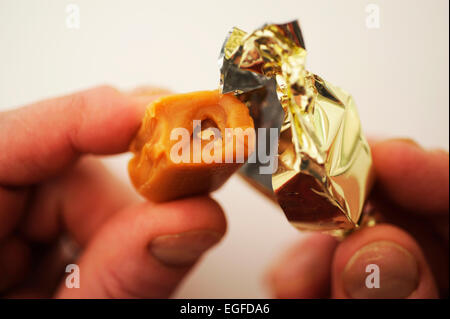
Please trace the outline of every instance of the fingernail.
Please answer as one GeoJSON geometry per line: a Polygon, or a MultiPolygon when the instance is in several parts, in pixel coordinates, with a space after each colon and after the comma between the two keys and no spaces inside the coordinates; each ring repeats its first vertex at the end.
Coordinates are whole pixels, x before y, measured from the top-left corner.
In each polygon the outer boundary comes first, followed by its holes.
{"type": "Polygon", "coordinates": [[[218,242],[222,237],[218,232],[203,230],[201,231],[193,231],[172,235],[166,235],[155,238],[151,243],[149,248],[152,255],[164,264],[170,266],[177,266],[179,267],[193,265],[204,252],[218,242]]]}
{"type": "Polygon", "coordinates": [[[411,253],[396,243],[385,241],[379,241],[367,245],[358,250],[347,263],[343,275],[344,288],[349,297],[357,299],[361,299],[372,298],[376,299],[385,298],[406,298],[416,289],[419,281],[419,274],[417,261],[411,253]]]}

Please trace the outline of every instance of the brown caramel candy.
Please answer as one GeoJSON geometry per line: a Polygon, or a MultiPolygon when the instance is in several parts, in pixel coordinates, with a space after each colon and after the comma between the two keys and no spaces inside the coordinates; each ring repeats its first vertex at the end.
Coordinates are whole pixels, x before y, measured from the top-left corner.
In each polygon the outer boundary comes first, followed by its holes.
{"type": "Polygon", "coordinates": [[[246,160],[254,147],[254,132],[253,121],[249,114],[248,107],[232,95],[223,95],[216,91],[203,91],[191,93],[171,95],[161,98],[153,103],[148,107],[140,129],[129,147],[135,156],[129,161],[128,170],[132,182],[141,195],[152,201],[156,202],[167,201],[183,197],[211,192],[219,188],[246,160]],[[229,135],[230,129],[239,129],[250,134],[229,135]]]}

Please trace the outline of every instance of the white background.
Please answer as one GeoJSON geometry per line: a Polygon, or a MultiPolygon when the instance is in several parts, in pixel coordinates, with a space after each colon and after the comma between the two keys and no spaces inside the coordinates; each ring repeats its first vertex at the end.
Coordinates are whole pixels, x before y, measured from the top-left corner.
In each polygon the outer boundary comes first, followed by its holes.
{"type": "MultiPolygon", "coordinates": [[[[441,147],[448,150],[449,138],[449,61],[449,35],[448,0],[418,1],[382,0],[262,1],[231,0],[223,1],[59,1],[0,0],[0,111],[12,108],[44,98],[105,83],[126,89],[145,84],[160,85],[179,92],[217,88],[218,82],[217,56],[225,35],[233,25],[249,31],[266,22],[283,22],[299,18],[309,55],[307,63],[308,69],[352,93],[358,105],[364,130],[369,135],[379,137],[411,137],[428,147],[441,147]],[[66,6],[71,3],[78,4],[80,11],[80,30],[66,28],[66,6]],[[380,29],[366,28],[366,7],[371,2],[380,7],[380,29]]],[[[176,297],[269,297],[262,280],[265,269],[292,242],[300,236],[286,221],[278,208],[251,189],[238,178],[234,177],[214,196],[225,208],[229,222],[229,231],[224,241],[205,258],[178,290],[176,297]]],[[[129,154],[104,160],[127,184],[126,165],[129,154]]]]}

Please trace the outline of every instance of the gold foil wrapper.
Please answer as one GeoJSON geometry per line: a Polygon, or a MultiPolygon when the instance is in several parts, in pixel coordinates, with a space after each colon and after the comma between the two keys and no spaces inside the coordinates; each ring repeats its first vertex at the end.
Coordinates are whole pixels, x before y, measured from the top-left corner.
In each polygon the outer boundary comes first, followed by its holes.
{"type": "Polygon", "coordinates": [[[300,28],[296,20],[285,24],[267,24],[251,33],[247,33],[237,28],[232,29],[225,41],[220,55],[221,87],[223,93],[233,92],[249,106],[256,128],[279,128],[279,134],[274,138],[264,133],[266,146],[278,146],[276,170],[269,174],[261,174],[260,168],[264,166],[258,159],[253,163],[247,163],[240,172],[266,192],[274,195],[290,222],[299,229],[344,232],[358,227],[365,200],[370,190],[372,179],[372,162],[370,149],[361,129],[361,125],[354,101],[348,93],[305,69],[306,51],[300,28]]]}

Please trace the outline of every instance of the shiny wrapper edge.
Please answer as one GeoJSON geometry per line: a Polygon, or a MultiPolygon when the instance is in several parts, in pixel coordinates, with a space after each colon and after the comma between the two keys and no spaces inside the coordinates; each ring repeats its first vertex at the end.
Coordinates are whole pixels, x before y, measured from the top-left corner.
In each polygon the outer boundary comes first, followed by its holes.
{"type": "Polygon", "coordinates": [[[305,69],[306,51],[300,28],[296,20],[285,24],[267,24],[251,33],[247,33],[237,28],[232,29],[224,43],[219,61],[221,69],[221,88],[224,93],[233,92],[242,100],[247,102],[256,127],[261,128],[277,127],[280,135],[274,139],[267,138],[267,145],[274,144],[278,146],[276,171],[271,175],[263,176],[257,172],[262,163],[247,163],[242,170],[243,174],[254,181],[267,191],[272,191],[290,222],[299,229],[330,231],[340,230],[345,231],[358,227],[365,200],[370,190],[372,182],[372,160],[369,146],[362,132],[361,125],[354,101],[348,93],[311,73],[305,69]]]}

